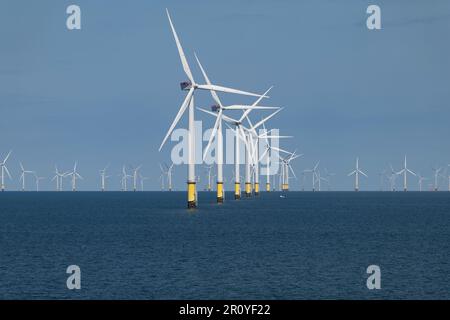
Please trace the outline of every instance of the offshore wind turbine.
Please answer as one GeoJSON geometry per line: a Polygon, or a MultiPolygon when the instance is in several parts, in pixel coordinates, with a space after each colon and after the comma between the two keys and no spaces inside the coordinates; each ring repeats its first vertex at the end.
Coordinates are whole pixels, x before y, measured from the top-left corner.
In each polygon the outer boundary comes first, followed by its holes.
{"type": "Polygon", "coordinates": [[[419,172],[417,175],[418,179],[419,192],[420,191],[424,190],[422,188],[424,179],[425,180],[429,180],[426,178],[421,176],[419,172]]]}
{"type": "Polygon", "coordinates": [[[318,191],[321,191],[321,182],[323,181],[328,183],[329,181],[325,178],[321,176],[320,171],[319,169],[317,172],[318,189],[318,191]]]}
{"type": "Polygon", "coordinates": [[[356,192],[359,191],[359,174],[361,174],[366,177],[368,177],[359,167],[359,159],[357,156],[356,161],[356,166],[355,170],[349,173],[348,176],[355,175],[355,190],[356,192]]]}
{"type": "Polygon", "coordinates": [[[34,172],[33,171],[25,170],[22,163],[20,162],[19,162],[21,170],[21,175],[19,179],[22,183],[22,191],[26,191],[25,190],[26,183],[25,182],[26,174],[34,174],[34,172]]]}
{"type": "Polygon", "coordinates": [[[106,175],[106,171],[109,166],[108,164],[104,169],[100,170],[101,182],[101,190],[102,192],[106,190],[106,179],[110,177],[106,175]]]}
{"type": "Polygon", "coordinates": [[[6,173],[10,179],[12,179],[9,171],[7,167],[6,168],[6,163],[12,151],[9,151],[9,152],[2,162],[0,163],[1,177],[1,191],[3,192],[5,189],[5,171],[6,173]]]}
{"type": "Polygon", "coordinates": [[[140,169],[142,165],[139,165],[139,166],[133,169],[133,177],[132,175],[133,181],[133,191],[136,192],[137,190],[137,186],[138,172],[140,169]]]}
{"type": "Polygon", "coordinates": [[[170,127],[159,148],[160,151],[185,112],[188,108],[188,177],[187,181],[188,187],[188,208],[197,208],[197,199],[195,167],[195,135],[194,94],[196,89],[207,90],[212,90],[221,92],[230,93],[260,97],[260,95],[211,84],[197,84],[194,79],[179,39],[168,10],[166,9],[167,15],[180,58],[183,68],[188,80],[180,84],[183,91],[188,91],[186,96],[175,118],[170,127]]]}
{"type": "Polygon", "coordinates": [[[141,187],[141,191],[144,191],[144,181],[150,179],[147,177],[145,177],[140,174],[139,173],[141,187]]]}
{"type": "Polygon", "coordinates": [[[432,168],[432,169],[434,173],[434,185],[433,187],[434,191],[438,191],[439,185],[438,181],[439,173],[441,172],[442,168],[443,167],[439,168],[435,168],[436,167],[432,168]]]}
{"type": "Polygon", "coordinates": [[[122,170],[122,174],[118,176],[120,176],[122,177],[121,182],[122,187],[122,191],[127,191],[127,181],[130,177],[131,178],[133,177],[127,173],[126,170],[125,165],[123,165],[122,170]]]}
{"type": "Polygon", "coordinates": [[[59,171],[56,165],[55,166],[55,176],[51,179],[53,180],[51,181],[56,180],[56,191],[62,191],[63,189],[63,178],[69,175],[69,172],[64,172],[66,173],[59,172],[59,171]]]}
{"type": "Polygon", "coordinates": [[[396,191],[396,179],[398,176],[398,174],[394,169],[391,164],[389,164],[390,170],[390,176],[389,174],[388,178],[390,185],[390,191],[396,191]]]}
{"type": "Polygon", "coordinates": [[[47,179],[44,177],[39,177],[35,172],[34,174],[36,186],[36,190],[38,193],[39,189],[39,184],[40,180],[47,179]]]}
{"type": "Polygon", "coordinates": [[[211,165],[205,165],[205,167],[207,171],[207,182],[206,191],[211,191],[211,178],[212,178],[211,174],[213,166],[211,165]]]}
{"type": "Polygon", "coordinates": [[[312,175],[312,190],[313,192],[316,191],[316,186],[318,177],[317,170],[318,172],[318,167],[320,163],[320,160],[319,160],[312,169],[307,169],[302,172],[307,173],[311,173],[312,175]]]}
{"type": "Polygon", "coordinates": [[[164,191],[165,187],[164,182],[164,173],[161,173],[160,177],[159,178],[160,182],[161,180],[161,191],[164,191]]]}
{"type": "Polygon", "coordinates": [[[67,174],[67,176],[71,176],[71,179],[72,191],[76,191],[76,180],[79,179],[83,179],[81,175],[77,172],[77,162],[75,162],[74,166],[73,171],[67,174]]]}
{"type": "Polygon", "coordinates": [[[415,176],[417,175],[414,172],[407,168],[407,165],[406,154],[404,160],[404,165],[403,169],[398,172],[397,174],[403,174],[404,180],[404,190],[406,193],[407,189],[407,173],[409,173],[415,176]]]}
{"type": "Polygon", "coordinates": [[[297,178],[293,169],[291,165],[290,164],[291,161],[297,158],[302,156],[302,154],[296,154],[296,152],[289,152],[285,150],[278,148],[272,147],[273,150],[283,153],[287,154],[287,156],[283,157],[279,154],[278,155],[278,156],[281,161],[280,163],[281,167],[281,176],[282,180],[281,191],[289,191],[289,172],[293,173],[294,178],[297,178]]]}
{"type": "Polygon", "coordinates": [[[166,164],[165,163],[166,169],[166,170],[168,181],[168,191],[172,191],[172,177],[173,173],[174,163],[173,163],[169,166],[166,164]]]}

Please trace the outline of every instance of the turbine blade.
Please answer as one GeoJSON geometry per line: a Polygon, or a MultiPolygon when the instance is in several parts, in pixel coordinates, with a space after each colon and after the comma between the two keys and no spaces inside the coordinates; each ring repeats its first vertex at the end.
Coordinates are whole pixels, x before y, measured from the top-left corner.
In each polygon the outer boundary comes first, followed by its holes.
{"type": "Polygon", "coordinates": [[[161,144],[159,148],[160,152],[162,148],[172,132],[188,106],[194,91],[194,88],[191,88],[188,93],[179,110],[167,133],[161,144]]]}
{"type": "Polygon", "coordinates": [[[269,149],[270,148],[266,148],[265,150],[259,159],[259,162],[261,162],[265,155],[268,153],[269,149]]]}
{"type": "Polygon", "coordinates": [[[189,79],[192,83],[195,83],[189,66],[182,47],[180,42],[178,36],[171,19],[168,9],[166,9],[166,11],[168,18],[172,31],[176,44],[180,58],[183,68],[184,71],[189,79]]]}
{"type": "Polygon", "coordinates": [[[253,105],[254,106],[258,105],[261,100],[265,97],[269,97],[267,95],[269,92],[273,87],[272,85],[268,90],[254,102],[253,105]]]}
{"type": "MultiPolygon", "coordinates": [[[[207,84],[210,85],[211,85],[211,83],[205,71],[196,54],[194,52],[195,57],[203,75],[207,84]]],[[[214,90],[210,90],[210,92],[213,98],[218,105],[222,108],[223,106],[217,94],[214,90]]]]}
{"type": "Polygon", "coordinates": [[[276,150],[276,151],[285,153],[289,155],[292,155],[292,153],[287,151],[280,148],[275,147],[271,147],[271,149],[276,150]]]}
{"type": "Polygon", "coordinates": [[[8,169],[4,164],[4,168],[6,172],[10,179],[12,179],[12,178],[8,169]]]}
{"type": "Polygon", "coordinates": [[[291,165],[289,163],[288,166],[294,177],[297,179],[297,177],[291,165]]]}
{"type": "Polygon", "coordinates": [[[358,169],[359,173],[360,173],[366,177],[368,177],[363,171],[359,170],[358,169]]]}
{"type": "Polygon", "coordinates": [[[284,109],[282,108],[279,109],[268,116],[257,123],[251,128],[254,129],[255,129],[261,125],[274,116],[282,110],[284,109]]]}
{"type": "MultiPolygon", "coordinates": [[[[227,93],[235,94],[244,95],[248,96],[261,97],[261,95],[253,93],[235,89],[222,86],[214,85],[197,85],[198,89],[207,90],[212,90],[227,93]]],[[[269,97],[267,96],[262,96],[267,98],[269,97]]]]}
{"type": "Polygon", "coordinates": [[[241,105],[229,105],[231,106],[227,106],[223,107],[223,109],[228,110],[270,110],[279,109],[279,107],[260,106],[241,105]]]}
{"type": "Polygon", "coordinates": [[[213,130],[211,133],[207,146],[204,151],[203,156],[203,160],[205,159],[207,152],[209,149],[212,143],[214,137],[216,136],[218,128],[220,124],[222,112],[221,108],[216,116],[217,117],[214,125],[213,130]]]}
{"type": "Polygon", "coordinates": [[[3,163],[4,165],[10,156],[12,152],[12,151],[11,149],[3,161],[3,163]]]}

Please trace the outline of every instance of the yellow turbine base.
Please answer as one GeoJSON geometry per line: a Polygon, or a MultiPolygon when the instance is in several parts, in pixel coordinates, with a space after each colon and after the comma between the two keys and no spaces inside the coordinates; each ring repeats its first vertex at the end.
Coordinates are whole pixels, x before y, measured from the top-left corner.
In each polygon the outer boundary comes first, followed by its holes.
{"type": "Polygon", "coordinates": [[[188,208],[195,208],[197,207],[196,190],[196,183],[194,182],[188,182],[188,208]]]}
{"type": "Polygon", "coordinates": [[[254,188],[255,195],[259,195],[259,183],[255,183],[255,190],[254,188]]]}
{"type": "Polygon", "coordinates": [[[217,202],[219,203],[223,203],[223,182],[217,182],[217,202]]]}
{"type": "Polygon", "coordinates": [[[270,183],[266,183],[266,191],[268,192],[272,191],[270,189],[270,183]]]}
{"type": "Polygon", "coordinates": [[[245,185],[245,195],[248,197],[252,196],[251,195],[252,188],[251,183],[246,182],[245,185]]]}
{"type": "Polygon", "coordinates": [[[240,183],[236,182],[235,185],[235,199],[240,199],[241,196],[240,183]]]}

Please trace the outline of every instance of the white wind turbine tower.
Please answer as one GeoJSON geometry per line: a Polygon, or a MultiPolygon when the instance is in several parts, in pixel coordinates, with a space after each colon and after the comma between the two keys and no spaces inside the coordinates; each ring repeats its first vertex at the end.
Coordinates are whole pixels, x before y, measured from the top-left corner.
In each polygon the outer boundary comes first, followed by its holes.
{"type": "Polygon", "coordinates": [[[406,193],[407,189],[407,173],[409,173],[415,176],[417,175],[414,172],[407,168],[407,165],[406,156],[405,154],[404,162],[404,166],[402,170],[397,173],[398,175],[403,174],[404,182],[404,190],[406,193]]]}
{"type": "Polygon", "coordinates": [[[34,174],[36,186],[36,190],[38,193],[39,189],[39,186],[40,180],[43,180],[47,178],[43,177],[39,177],[35,172],[34,174]]]}
{"type": "Polygon", "coordinates": [[[62,191],[63,189],[63,178],[70,174],[68,172],[64,173],[59,172],[59,171],[56,165],[55,166],[55,175],[52,179],[51,181],[56,180],[56,191],[62,191]]]}
{"type": "Polygon", "coordinates": [[[22,183],[22,191],[25,191],[25,187],[26,183],[25,182],[26,174],[34,174],[34,172],[33,171],[25,170],[22,163],[20,162],[19,162],[21,170],[21,175],[19,179],[22,183]]]}
{"type": "Polygon", "coordinates": [[[104,169],[100,170],[101,184],[101,190],[102,192],[106,190],[106,179],[110,177],[106,175],[106,171],[109,166],[108,164],[104,169]]]}
{"type": "Polygon", "coordinates": [[[1,191],[3,192],[5,189],[5,178],[4,180],[5,173],[6,171],[6,173],[10,179],[12,179],[9,171],[7,167],[6,168],[6,163],[12,151],[9,151],[9,152],[2,162],[0,163],[1,175],[1,191]]]}
{"type": "Polygon", "coordinates": [[[137,190],[138,171],[139,171],[142,165],[139,165],[139,166],[133,169],[133,177],[132,175],[133,181],[133,191],[136,192],[137,190]]]}
{"type": "Polygon", "coordinates": [[[388,178],[390,185],[390,191],[396,191],[396,179],[398,176],[398,174],[394,169],[391,164],[389,164],[390,168],[390,176],[389,174],[388,178]]]}
{"type": "Polygon", "coordinates": [[[224,87],[210,84],[197,84],[194,79],[177,34],[173,24],[168,10],[166,9],[167,14],[172,32],[174,37],[180,58],[184,71],[189,81],[181,83],[181,89],[188,92],[177,114],[159,148],[160,151],[187,108],[189,108],[188,115],[188,198],[188,208],[195,208],[197,205],[197,201],[196,197],[197,193],[196,188],[195,161],[195,135],[194,98],[194,93],[196,89],[211,90],[222,92],[246,95],[259,97],[260,95],[224,87]]]}
{"type": "Polygon", "coordinates": [[[421,176],[419,172],[417,175],[418,179],[418,181],[419,191],[423,191],[423,181],[427,180],[427,178],[421,176]]]}
{"type": "Polygon", "coordinates": [[[434,188],[433,186],[434,191],[438,191],[439,187],[439,180],[438,182],[439,173],[441,172],[442,168],[442,167],[440,168],[432,168],[432,169],[434,173],[434,188]]]}
{"type": "Polygon", "coordinates": [[[318,189],[318,191],[321,191],[321,182],[323,181],[328,183],[329,181],[325,178],[321,176],[320,171],[319,169],[317,172],[318,189]]]}
{"type": "Polygon", "coordinates": [[[167,177],[168,185],[168,191],[172,191],[172,180],[174,164],[173,162],[169,167],[167,164],[165,164],[167,177]]]}
{"type": "Polygon", "coordinates": [[[140,174],[139,176],[140,178],[141,187],[141,191],[144,191],[144,181],[150,179],[147,177],[145,177],[140,174]]]}
{"type": "Polygon", "coordinates": [[[127,181],[130,177],[131,178],[133,177],[127,173],[126,170],[125,165],[123,165],[122,170],[122,174],[119,176],[123,177],[121,179],[122,191],[127,191],[127,181]]]}
{"type": "Polygon", "coordinates": [[[302,172],[307,173],[311,173],[312,175],[312,191],[314,192],[316,189],[316,187],[318,176],[317,172],[319,164],[320,164],[320,160],[319,160],[312,169],[307,169],[302,172]]]}
{"type": "Polygon", "coordinates": [[[361,174],[366,177],[368,177],[359,167],[359,159],[357,156],[356,161],[356,166],[355,170],[348,174],[348,176],[355,175],[355,191],[359,191],[359,174],[361,174]]]}
{"type": "Polygon", "coordinates": [[[67,174],[69,176],[71,176],[72,191],[76,191],[76,180],[79,179],[83,179],[81,175],[77,172],[77,162],[75,162],[74,166],[73,171],[67,174]]]}
{"type": "Polygon", "coordinates": [[[161,172],[160,178],[161,184],[161,191],[164,191],[165,189],[164,179],[166,174],[166,173],[162,165],[161,164],[160,162],[159,165],[161,172]]]}
{"type": "Polygon", "coordinates": [[[206,191],[211,191],[211,183],[212,183],[211,179],[212,175],[211,177],[211,173],[213,166],[211,165],[206,165],[205,167],[207,171],[207,184],[206,191]]]}

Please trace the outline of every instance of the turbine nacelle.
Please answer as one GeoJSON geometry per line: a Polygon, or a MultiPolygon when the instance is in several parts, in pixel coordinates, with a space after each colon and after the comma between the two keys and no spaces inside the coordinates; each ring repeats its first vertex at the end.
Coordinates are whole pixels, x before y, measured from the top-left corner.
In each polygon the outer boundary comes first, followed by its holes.
{"type": "Polygon", "coordinates": [[[221,108],[218,104],[213,105],[211,106],[211,110],[214,112],[219,112],[221,108]]]}
{"type": "Polygon", "coordinates": [[[182,91],[187,91],[191,89],[192,87],[192,82],[190,81],[183,81],[185,82],[181,82],[180,85],[182,91]]]}

